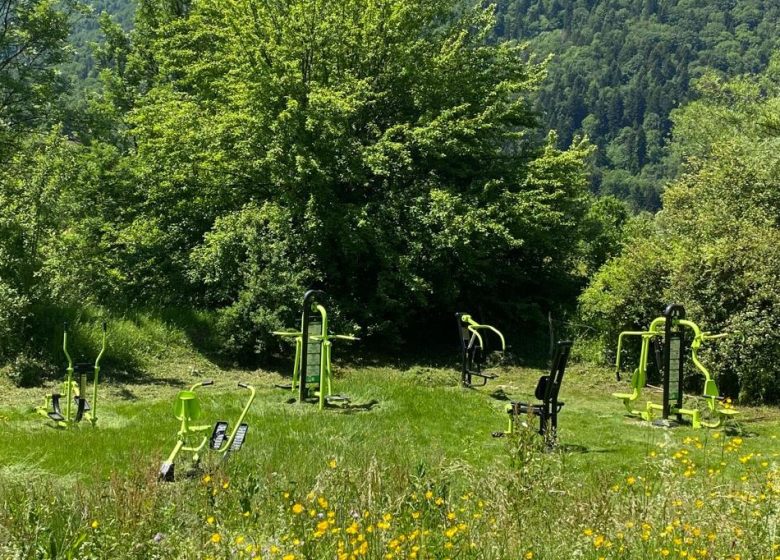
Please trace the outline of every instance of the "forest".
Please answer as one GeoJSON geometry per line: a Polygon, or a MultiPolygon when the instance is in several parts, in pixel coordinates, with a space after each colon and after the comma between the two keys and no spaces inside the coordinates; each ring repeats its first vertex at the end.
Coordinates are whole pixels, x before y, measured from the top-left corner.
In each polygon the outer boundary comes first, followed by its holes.
{"type": "Polygon", "coordinates": [[[174,0],[136,2],[131,26],[129,2],[95,2],[93,11],[77,0],[10,0],[0,4],[0,267],[0,358],[16,383],[37,383],[49,375],[58,359],[52,341],[61,321],[151,315],[202,324],[204,349],[237,364],[260,364],[280,347],[270,332],[293,323],[305,288],[323,287],[334,300],[336,318],[358,331],[375,353],[390,355],[449,339],[453,311],[471,307],[509,328],[519,357],[536,353],[546,335],[547,314],[591,327],[580,360],[602,360],[620,330],[642,326],[671,300],[681,303],[710,330],[733,333],[716,350],[726,392],[746,402],[780,403],[780,233],[780,57],[776,53],[780,10],[769,1],[516,0],[474,5],[452,0],[234,2],[174,0]]]}

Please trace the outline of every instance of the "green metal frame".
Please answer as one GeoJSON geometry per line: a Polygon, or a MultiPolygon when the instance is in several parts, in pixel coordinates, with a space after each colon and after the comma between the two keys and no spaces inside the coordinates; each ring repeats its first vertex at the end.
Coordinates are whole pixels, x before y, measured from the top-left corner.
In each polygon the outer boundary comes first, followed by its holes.
{"type": "Polygon", "coordinates": [[[88,411],[84,412],[89,404],[84,395],[88,393],[86,372],[82,369],[79,373],[79,379],[78,383],[73,380],[75,370],[73,361],[68,350],[68,323],[64,323],[63,343],[62,348],[67,360],[66,379],[62,385],[62,389],[66,399],[65,415],[58,408],[58,394],[47,395],[42,406],[36,407],[36,412],[49,419],[53,420],[58,427],[67,428],[79,423],[84,418],[94,427],[97,423],[98,387],[100,369],[100,361],[106,349],[107,328],[105,320],[102,324],[102,346],[93,366],[92,403],[88,411]],[[74,414],[73,407],[73,400],[77,401],[77,409],[74,414]]]}
{"type": "Polygon", "coordinates": [[[479,369],[479,364],[475,362],[476,351],[484,351],[486,345],[480,330],[492,332],[497,335],[501,343],[501,349],[502,357],[506,350],[506,343],[503,334],[496,328],[490,325],[477,323],[469,313],[456,312],[456,317],[461,345],[462,366],[461,371],[461,381],[464,387],[473,387],[472,376],[478,376],[484,380],[479,386],[484,386],[489,379],[495,379],[496,375],[484,373],[479,369]],[[465,336],[465,333],[470,333],[470,337],[465,336]],[[477,368],[473,369],[476,364],[477,368]]]}
{"type": "Polygon", "coordinates": [[[707,427],[714,428],[721,426],[724,420],[732,418],[739,413],[728,404],[717,406],[724,400],[720,395],[715,381],[708,370],[700,360],[697,353],[704,342],[725,337],[729,333],[713,334],[701,330],[696,323],[684,318],[684,310],[679,306],[669,305],[665,313],[666,316],[658,317],[652,321],[647,331],[624,331],[619,334],[616,363],[616,378],[620,381],[620,363],[623,338],[630,336],[640,336],[642,340],[638,367],[634,370],[630,381],[631,393],[612,393],[613,397],[621,399],[629,414],[650,421],[658,417],[658,412],[663,419],[668,419],[670,414],[676,415],[679,421],[684,415],[689,417],[693,428],[707,427]],[[674,336],[679,337],[679,345],[680,358],[676,359],[665,343],[662,368],[664,388],[664,394],[661,405],[648,401],[644,409],[635,409],[634,404],[639,398],[647,378],[647,366],[651,340],[655,338],[663,338],[667,340],[674,336]],[[682,375],[684,340],[682,335],[683,329],[691,330],[693,337],[691,344],[691,359],[695,367],[705,378],[704,390],[701,396],[706,402],[706,417],[702,417],[702,411],[683,407],[682,375]],[[676,370],[672,371],[674,365],[678,366],[676,370]],[[678,379],[672,379],[672,375],[676,375],[678,379]]]}
{"type": "Polygon", "coordinates": [[[336,335],[328,333],[328,316],[326,308],[315,300],[315,296],[325,294],[319,290],[308,290],[304,295],[300,331],[274,331],[272,334],[282,337],[294,338],[296,347],[291,389],[293,393],[298,392],[298,402],[303,402],[313,398],[317,400],[319,409],[323,409],[326,403],[349,400],[345,397],[332,395],[332,373],[331,356],[332,340],[360,341],[358,337],[347,335],[336,335]],[[308,360],[310,355],[319,356],[319,364],[311,369],[308,360]],[[313,391],[308,386],[309,382],[317,385],[313,391]],[[317,332],[310,332],[313,325],[317,332]]]}
{"type": "MultiPolygon", "coordinates": [[[[213,380],[205,380],[191,386],[189,390],[180,391],[177,395],[174,405],[174,417],[180,421],[180,427],[177,433],[177,441],[173,449],[161,467],[159,475],[160,479],[166,481],[174,481],[174,466],[179,453],[185,452],[191,453],[190,468],[194,470],[199,466],[201,454],[209,441],[209,436],[202,433],[212,429],[212,424],[198,425],[192,423],[202,417],[202,411],[196,392],[198,388],[215,385],[213,380]]],[[[238,386],[249,391],[250,395],[243,408],[228,438],[222,441],[219,447],[211,449],[224,458],[228,456],[237,433],[245,418],[255,398],[256,392],[253,386],[238,382],[238,386]]]]}

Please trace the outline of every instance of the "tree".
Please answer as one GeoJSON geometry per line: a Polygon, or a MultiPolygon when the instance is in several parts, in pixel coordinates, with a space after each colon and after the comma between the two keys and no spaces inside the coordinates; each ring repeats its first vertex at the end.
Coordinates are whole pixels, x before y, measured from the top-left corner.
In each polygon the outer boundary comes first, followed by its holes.
{"type": "Polygon", "coordinates": [[[555,147],[556,136],[541,141],[529,98],[544,74],[544,65],[527,64],[525,45],[490,40],[495,18],[491,8],[456,11],[457,2],[446,0],[345,1],[303,0],[281,3],[248,0],[240,2],[205,1],[187,5],[142,1],[123,72],[113,69],[106,77],[126,94],[120,108],[134,148],[128,151],[140,202],[128,215],[120,236],[126,246],[126,292],[138,301],[166,303],[181,301],[218,308],[227,344],[239,357],[268,349],[270,331],[294,320],[296,302],[305,287],[318,283],[334,296],[338,311],[388,342],[432,316],[446,317],[458,305],[481,303],[486,311],[511,319],[519,309],[539,309],[572,297],[580,278],[573,273],[579,254],[582,216],[587,209],[585,159],[591,148],[580,139],[566,152],[555,147]]]}
{"type": "Polygon", "coordinates": [[[640,327],[659,314],[665,304],[673,301],[686,305],[688,315],[709,331],[731,333],[714,350],[723,388],[749,402],[780,402],[780,381],[776,366],[780,353],[780,285],[777,272],[780,268],[780,233],[780,148],[780,57],[775,58],[763,75],[724,81],[710,75],[698,82],[700,99],[675,112],[672,149],[683,162],[683,174],[665,190],[662,209],[651,226],[630,237],[621,255],[606,264],[593,278],[580,300],[584,319],[600,324],[609,337],[604,342],[614,346],[616,330],[640,327]]]}
{"type": "Polygon", "coordinates": [[[0,3],[0,162],[4,161],[11,152],[14,144],[21,134],[38,126],[56,109],[54,101],[63,87],[55,70],[55,65],[65,60],[67,53],[66,42],[69,31],[69,18],[80,6],[76,0],[5,0],[0,3]]]}

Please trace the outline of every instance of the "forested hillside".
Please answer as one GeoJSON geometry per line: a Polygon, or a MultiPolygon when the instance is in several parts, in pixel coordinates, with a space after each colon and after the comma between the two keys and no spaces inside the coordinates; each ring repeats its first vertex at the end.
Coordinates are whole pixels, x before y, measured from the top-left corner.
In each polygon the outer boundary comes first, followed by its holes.
{"type": "Polygon", "coordinates": [[[635,208],[659,209],[661,180],[673,175],[676,161],[665,161],[664,149],[671,129],[670,112],[697,96],[691,85],[710,67],[725,77],[758,72],[765,68],[780,36],[780,3],[768,0],[498,0],[499,21],[497,31],[499,37],[531,40],[533,51],[542,57],[554,52],[555,57],[549,66],[549,77],[542,87],[539,100],[545,126],[558,131],[560,146],[566,146],[576,134],[586,134],[598,145],[597,160],[599,171],[594,178],[594,186],[603,194],[614,194],[631,202],[635,208]]]}
{"type": "Polygon", "coordinates": [[[67,62],[62,65],[62,71],[72,82],[77,96],[83,92],[98,85],[97,77],[100,69],[93,52],[95,45],[102,44],[104,40],[104,34],[101,30],[101,16],[107,16],[125,30],[129,30],[133,24],[135,5],[134,0],[85,0],[83,8],[73,15],[71,22],[71,32],[69,41],[73,49],[72,55],[67,62]]]}

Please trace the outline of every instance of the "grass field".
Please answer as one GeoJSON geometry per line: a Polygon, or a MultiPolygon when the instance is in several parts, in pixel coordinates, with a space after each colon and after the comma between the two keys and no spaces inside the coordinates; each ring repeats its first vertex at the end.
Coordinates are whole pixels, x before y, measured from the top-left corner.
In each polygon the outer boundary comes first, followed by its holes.
{"type": "Polygon", "coordinates": [[[620,388],[608,370],[574,364],[563,383],[559,446],[549,453],[531,428],[514,437],[494,440],[490,433],[505,427],[504,401],[494,397],[497,388],[514,397],[530,397],[541,370],[504,367],[498,380],[477,391],[458,388],[456,368],[340,366],[336,390],[351,395],[355,409],[317,411],[316,406],[287,403],[290,393],[273,387],[284,380],[277,372],[224,370],[197,355],[162,356],[156,376],[113,378],[107,370],[97,426],[60,431],[30,411],[46,391],[0,385],[0,558],[403,558],[703,558],[780,559],[780,428],[780,412],[767,408],[744,409],[738,424],[728,431],[655,428],[623,415],[621,403],[608,395],[620,388]],[[157,483],[159,465],[173,446],[178,425],[171,411],[176,391],[206,377],[218,383],[199,392],[207,422],[237,417],[245,395],[235,386],[238,381],[253,383],[259,393],[249,415],[250,431],[244,448],[224,464],[206,456],[202,472],[190,479],[179,475],[176,483],[157,483]]]}

